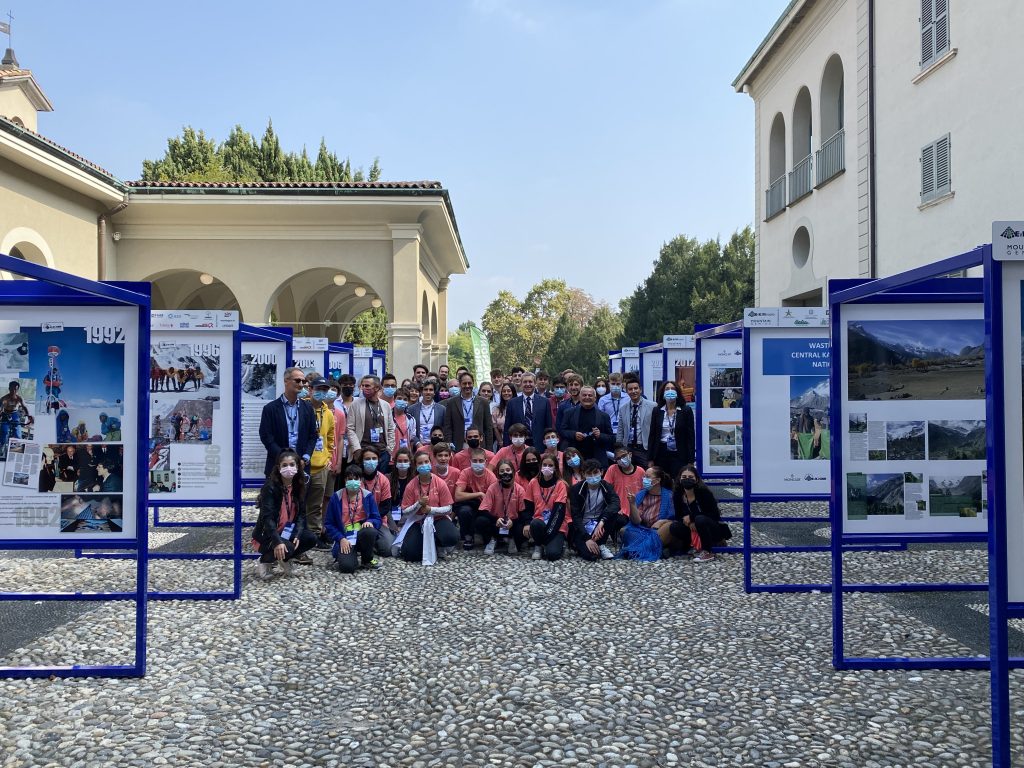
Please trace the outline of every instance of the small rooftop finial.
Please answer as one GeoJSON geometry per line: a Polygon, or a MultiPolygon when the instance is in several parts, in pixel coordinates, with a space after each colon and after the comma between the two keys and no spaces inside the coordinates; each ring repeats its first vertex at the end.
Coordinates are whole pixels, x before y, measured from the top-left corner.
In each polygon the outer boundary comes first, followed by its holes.
{"type": "Polygon", "coordinates": [[[8,37],[8,42],[6,50],[2,60],[0,60],[0,69],[18,69],[19,65],[14,53],[11,40],[12,40],[11,26],[14,18],[12,12],[8,11],[6,15],[8,21],[4,22],[0,21],[0,34],[6,34],[8,37]]]}

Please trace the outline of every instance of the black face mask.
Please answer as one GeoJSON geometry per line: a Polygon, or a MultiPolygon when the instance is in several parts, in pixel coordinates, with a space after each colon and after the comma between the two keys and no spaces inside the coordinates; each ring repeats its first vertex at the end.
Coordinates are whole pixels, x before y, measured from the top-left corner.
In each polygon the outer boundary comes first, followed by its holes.
{"type": "Polygon", "coordinates": [[[431,445],[437,445],[444,442],[444,437],[440,436],[435,436],[430,439],[431,445]]]}
{"type": "Polygon", "coordinates": [[[695,488],[697,484],[697,480],[690,478],[684,478],[680,480],[680,486],[685,489],[689,490],[695,488]]]}
{"type": "Polygon", "coordinates": [[[343,397],[351,397],[354,393],[354,386],[344,386],[340,388],[343,397]]]}
{"type": "Polygon", "coordinates": [[[522,469],[524,476],[530,478],[537,476],[539,469],[539,463],[533,463],[529,464],[523,464],[522,469]]]}
{"type": "Polygon", "coordinates": [[[499,476],[499,480],[503,486],[507,487],[511,485],[513,481],[513,475],[508,473],[504,473],[499,476]]]}
{"type": "Polygon", "coordinates": [[[472,438],[466,440],[467,445],[472,449],[479,448],[481,442],[479,438],[472,438]]]}

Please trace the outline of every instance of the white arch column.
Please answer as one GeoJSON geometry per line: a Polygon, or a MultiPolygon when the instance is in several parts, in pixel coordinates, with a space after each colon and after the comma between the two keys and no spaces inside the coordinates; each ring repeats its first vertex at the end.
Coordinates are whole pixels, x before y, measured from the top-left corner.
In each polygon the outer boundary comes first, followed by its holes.
{"type": "MultiPolygon", "coordinates": [[[[438,322],[437,365],[447,364],[449,348],[447,340],[448,336],[447,303],[447,289],[451,280],[447,277],[439,279],[438,290],[438,322]]],[[[480,378],[489,374],[489,372],[477,372],[480,378]]]]}
{"type": "Polygon", "coordinates": [[[393,248],[393,283],[389,330],[388,368],[400,378],[411,375],[413,366],[420,361],[422,336],[419,314],[420,307],[418,286],[421,228],[419,224],[391,225],[393,248]]]}

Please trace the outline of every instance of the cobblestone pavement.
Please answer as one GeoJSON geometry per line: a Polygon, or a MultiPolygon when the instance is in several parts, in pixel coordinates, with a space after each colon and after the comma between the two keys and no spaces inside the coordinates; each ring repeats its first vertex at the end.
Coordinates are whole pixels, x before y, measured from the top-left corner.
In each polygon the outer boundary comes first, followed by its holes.
{"type": "MultiPolygon", "coordinates": [[[[150,604],[148,676],[140,680],[0,680],[0,762],[6,766],[180,765],[475,766],[840,766],[852,768],[983,766],[989,763],[988,675],[984,672],[910,671],[838,672],[831,668],[831,600],[827,594],[744,594],[740,555],[725,555],[706,565],[679,558],[651,564],[616,561],[589,564],[572,557],[553,564],[478,552],[457,555],[431,569],[386,559],[383,570],[344,576],[328,570],[325,552],[297,575],[259,583],[247,562],[243,598],[236,602],[154,602],[150,604]]],[[[19,648],[5,648],[2,664],[130,663],[134,617],[131,604],[110,604],[78,612],[19,648]]],[[[848,598],[847,641],[850,655],[976,654],[980,651],[905,610],[904,604],[885,595],[855,594],[848,598]]],[[[131,563],[5,553],[0,565],[2,589],[127,589],[132,582],[131,563]]],[[[984,551],[936,549],[850,554],[851,578],[985,580],[984,551]]],[[[223,562],[154,562],[152,582],[160,588],[227,588],[230,573],[223,562]]],[[[827,576],[827,556],[811,554],[766,555],[757,561],[759,579],[798,581],[827,576]]],[[[1023,764],[1024,673],[1011,680],[1016,723],[1015,764],[1023,764]]],[[[984,622],[982,593],[969,593],[967,613],[984,622]]],[[[158,532],[153,544],[172,544],[177,533],[158,532]]]]}

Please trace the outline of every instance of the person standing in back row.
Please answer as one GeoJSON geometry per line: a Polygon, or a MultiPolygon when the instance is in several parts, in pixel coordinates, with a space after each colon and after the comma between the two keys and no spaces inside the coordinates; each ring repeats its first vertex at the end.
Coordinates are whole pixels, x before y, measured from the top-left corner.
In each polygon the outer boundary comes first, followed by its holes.
{"type": "Polygon", "coordinates": [[[489,402],[474,395],[473,391],[474,379],[470,373],[464,371],[459,377],[459,395],[451,398],[446,402],[443,428],[446,441],[455,447],[456,452],[465,448],[465,432],[471,426],[476,426],[480,431],[483,447],[491,446],[494,442],[494,433],[489,402]]]}
{"type": "Polygon", "coordinates": [[[308,397],[305,373],[299,367],[288,367],[284,373],[284,391],[281,397],[266,404],[262,410],[259,432],[260,438],[268,453],[264,474],[269,477],[276,464],[277,458],[283,450],[292,449],[300,458],[300,471],[308,469],[308,464],[316,443],[316,423],[312,406],[302,398],[308,397]]]}
{"type": "Polygon", "coordinates": [[[504,427],[503,446],[511,443],[509,429],[512,425],[521,424],[526,426],[528,433],[528,443],[542,451],[544,447],[544,435],[553,425],[547,399],[535,392],[535,375],[530,372],[523,372],[521,378],[522,394],[509,401],[506,408],[504,427]]]}
{"type": "Polygon", "coordinates": [[[391,406],[380,398],[381,387],[379,379],[373,375],[364,375],[360,381],[362,402],[355,401],[348,411],[348,440],[350,450],[354,452],[360,448],[372,447],[378,452],[379,458],[378,470],[386,474],[389,470],[390,457],[395,449],[395,426],[391,406]]]}
{"type": "Polygon", "coordinates": [[[638,467],[646,469],[649,457],[648,452],[651,427],[651,420],[655,407],[652,402],[643,398],[640,383],[636,378],[626,377],[625,386],[629,400],[621,406],[620,411],[618,432],[616,442],[625,445],[631,454],[633,463],[638,467]]]}

